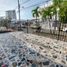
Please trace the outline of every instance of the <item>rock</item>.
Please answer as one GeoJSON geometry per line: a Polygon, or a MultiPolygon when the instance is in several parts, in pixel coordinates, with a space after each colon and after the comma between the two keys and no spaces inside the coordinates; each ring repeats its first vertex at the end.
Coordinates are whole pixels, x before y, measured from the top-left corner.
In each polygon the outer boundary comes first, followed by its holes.
{"type": "Polygon", "coordinates": [[[61,62],[65,64],[66,64],[66,63],[63,59],[61,62]]]}
{"type": "Polygon", "coordinates": [[[19,62],[18,65],[19,66],[23,63],[19,62]]]}
{"type": "Polygon", "coordinates": [[[44,50],[43,53],[46,53],[46,50],[44,50]]]}
{"type": "Polygon", "coordinates": [[[64,67],[62,65],[58,65],[57,63],[56,67],[64,67]]]}
{"type": "Polygon", "coordinates": [[[20,61],[25,61],[25,58],[24,58],[20,61]]]}
{"type": "Polygon", "coordinates": [[[37,57],[38,56],[41,54],[37,53],[37,57]]]}
{"type": "Polygon", "coordinates": [[[37,67],[36,64],[32,64],[31,67],[37,67]]]}
{"type": "Polygon", "coordinates": [[[35,52],[30,52],[30,54],[35,54],[35,52]]]}
{"type": "Polygon", "coordinates": [[[56,55],[52,55],[54,56],[52,57],[56,59],[58,57],[56,55]]]}
{"type": "Polygon", "coordinates": [[[29,65],[29,63],[27,62],[28,67],[29,65]]]}
{"type": "Polygon", "coordinates": [[[45,61],[44,63],[43,61],[43,65],[49,65],[50,62],[49,61],[45,61]]]}
{"type": "Polygon", "coordinates": [[[27,60],[28,62],[33,63],[33,61],[31,60],[27,60]]]}
{"type": "Polygon", "coordinates": [[[50,44],[48,41],[47,44],[50,44]]]}
{"type": "Polygon", "coordinates": [[[53,64],[51,64],[50,67],[55,67],[55,65],[53,64]]]}
{"type": "Polygon", "coordinates": [[[60,67],[63,67],[63,65],[60,65],[60,67]]]}
{"type": "Polygon", "coordinates": [[[56,67],[59,67],[59,65],[56,65],[56,67]]]}
{"type": "Polygon", "coordinates": [[[67,54],[66,56],[66,62],[67,60],[67,54]]]}
{"type": "Polygon", "coordinates": [[[42,50],[44,49],[42,47],[38,47],[42,50]]]}

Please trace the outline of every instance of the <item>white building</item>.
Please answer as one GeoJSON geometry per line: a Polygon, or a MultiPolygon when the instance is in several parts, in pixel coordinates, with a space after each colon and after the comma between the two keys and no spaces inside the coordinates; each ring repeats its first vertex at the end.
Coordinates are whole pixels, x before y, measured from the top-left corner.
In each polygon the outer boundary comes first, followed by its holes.
{"type": "Polygon", "coordinates": [[[10,10],[6,11],[6,17],[7,19],[11,19],[11,20],[14,24],[16,21],[16,11],[14,10],[10,10]]]}

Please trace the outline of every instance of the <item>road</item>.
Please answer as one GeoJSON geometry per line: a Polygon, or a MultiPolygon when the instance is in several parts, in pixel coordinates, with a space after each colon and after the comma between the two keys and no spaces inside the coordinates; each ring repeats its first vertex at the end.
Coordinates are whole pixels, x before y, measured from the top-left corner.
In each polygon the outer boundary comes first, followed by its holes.
{"type": "Polygon", "coordinates": [[[30,67],[31,67],[32,64],[32,67],[34,66],[35,67],[45,67],[42,65],[46,65],[46,67],[52,67],[56,67],[56,65],[61,65],[59,66],[61,67],[65,67],[67,66],[63,66],[60,64],[58,64],[49,59],[45,57],[44,57],[38,53],[36,53],[38,52],[32,49],[34,48],[30,47],[27,47],[30,45],[24,42],[26,41],[22,41],[16,38],[12,35],[9,33],[3,33],[5,34],[0,34],[0,63],[5,64],[9,65],[7,66],[10,67],[18,67],[16,66],[21,67],[27,67],[25,66],[30,67]],[[50,62],[50,66],[49,65],[50,62]]]}
{"type": "Polygon", "coordinates": [[[51,30],[51,33],[50,33],[50,30],[42,29],[41,32],[35,32],[36,31],[36,29],[33,29],[29,27],[28,29],[27,28],[23,28],[23,32],[25,32],[25,33],[33,33],[34,34],[34,33],[41,36],[45,36],[50,38],[53,38],[53,39],[58,39],[62,41],[66,41],[67,42],[67,32],[62,32],[62,31],[60,31],[60,34],[59,34],[59,31],[54,31],[54,30],[51,30]],[[59,34],[59,35],[58,34],[59,34]]]}
{"type": "MultiPolygon", "coordinates": [[[[27,44],[25,42],[21,42],[22,41],[17,39],[17,38],[15,38],[15,37],[8,33],[5,33],[5,34],[0,34],[0,62],[2,62],[3,64],[8,64],[9,67],[15,67],[15,66],[12,65],[15,61],[17,64],[16,64],[16,67],[18,65],[18,67],[24,66],[23,67],[26,67],[25,65],[26,65],[28,59],[29,60],[29,57],[31,61],[32,59],[36,59],[36,55],[37,53],[33,49],[29,48],[26,46],[27,44]],[[32,55],[33,53],[34,55],[32,55]],[[29,54],[29,53],[31,53],[29,54]]],[[[36,61],[37,62],[37,61],[36,61]]],[[[29,65],[30,65],[30,64],[29,65]]],[[[27,66],[28,67],[28,66],[27,66]]],[[[29,67],[30,67],[30,66],[29,67]]]]}

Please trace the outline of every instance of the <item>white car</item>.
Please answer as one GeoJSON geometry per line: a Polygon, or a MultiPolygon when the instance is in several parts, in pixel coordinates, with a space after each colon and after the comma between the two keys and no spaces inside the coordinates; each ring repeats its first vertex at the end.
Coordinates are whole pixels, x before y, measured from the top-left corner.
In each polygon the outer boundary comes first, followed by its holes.
{"type": "Polygon", "coordinates": [[[6,31],[8,29],[5,27],[0,27],[0,31],[6,31]]]}
{"type": "Polygon", "coordinates": [[[67,32],[67,28],[64,28],[63,31],[66,32],[67,32]]]}

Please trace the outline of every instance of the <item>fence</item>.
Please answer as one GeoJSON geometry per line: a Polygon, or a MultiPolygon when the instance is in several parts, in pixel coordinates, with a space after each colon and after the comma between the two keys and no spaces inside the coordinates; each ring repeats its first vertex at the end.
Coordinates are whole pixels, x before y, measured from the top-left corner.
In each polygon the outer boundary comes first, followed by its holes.
{"type": "Polygon", "coordinates": [[[57,30],[47,29],[41,29],[41,32],[36,33],[39,35],[45,36],[56,39],[64,41],[67,41],[67,32],[65,32],[62,30],[65,26],[66,28],[66,25],[63,26],[62,24],[60,27],[61,28],[57,30]],[[63,27],[63,28],[62,29],[62,27],[63,27]]]}

